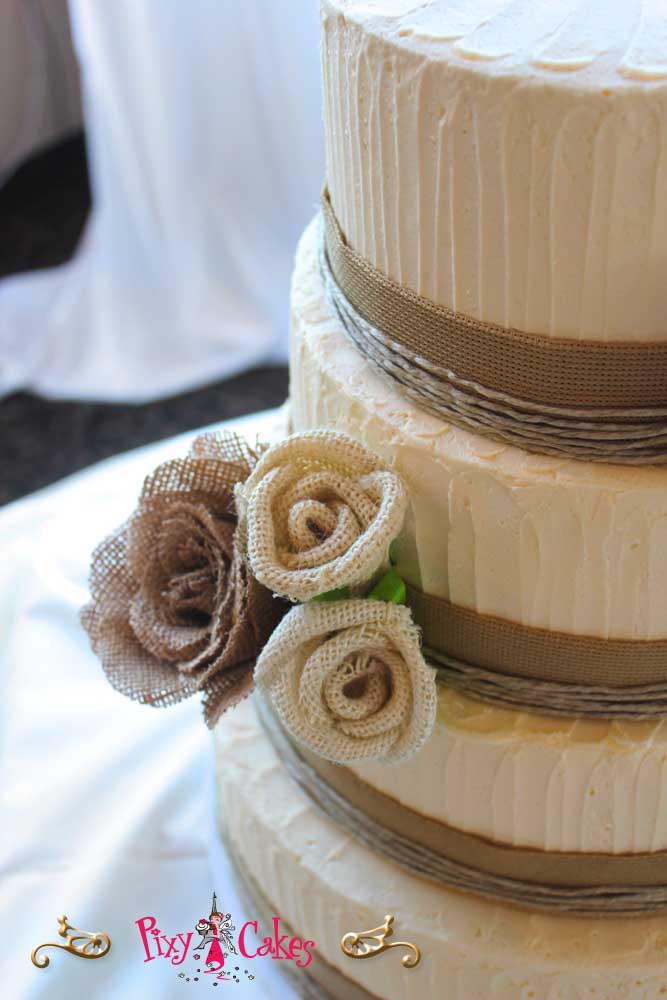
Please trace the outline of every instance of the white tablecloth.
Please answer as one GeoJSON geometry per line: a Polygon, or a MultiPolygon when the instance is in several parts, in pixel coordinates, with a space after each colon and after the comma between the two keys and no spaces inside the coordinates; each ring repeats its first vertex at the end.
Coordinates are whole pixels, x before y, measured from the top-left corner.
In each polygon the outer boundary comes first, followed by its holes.
{"type": "MultiPolygon", "coordinates": [[[[246,917],[231,888],[212,822],[212,748],[195,699],[168,710],[154,710],[128,701],[109,687],[78,623],[78,610],[87,598],[86,580],[90,553],[95,544],[133,509],[143,477],[161,461],[187,450],[190,434],[104,462],[0,511],[0,995],[16,1000],[145,1000],[215,996],[234,987],[234,996],[269,999],[292,996],[271,962],[256,960],[256,981],[224,982],[213,990],[211,978],[187,982],[178,975],[181,970],[160,959],[146,963],[135,921],[151,914],[169,936],[191,930],[199,917],[209,915],[212,890],[239,927],[246,917]],[[57,941],[57,917],[65,913],[76,927],[107,932],[113,941],[110,955],[92,962],[53,950],[50,967],[40,971],[29,962],[32,948],[45,941],[57,941]]],[[[267,414],[234,423],[254,438],[259,429],[277,425],[276,414],[267,414]]],[[[181,967],[191,976],[192,961],[181,967]]]]}

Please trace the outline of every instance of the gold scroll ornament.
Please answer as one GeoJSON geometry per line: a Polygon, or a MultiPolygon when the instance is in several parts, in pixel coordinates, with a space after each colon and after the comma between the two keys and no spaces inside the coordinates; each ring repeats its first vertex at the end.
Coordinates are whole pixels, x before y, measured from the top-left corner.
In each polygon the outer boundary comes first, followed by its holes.
{"type": "Polygon", "coordinates": [[[341,940],[341,949],[346,956],[356,959],[372,958],[392,948],[404,948],[408,950],[401,960],[404,967],[408,969],[414,968],[419,964],[421,956],[420,950],[415,944],[404,941],[389,942],[387,939],[393,934],[393,923],[395,919],[393,915],[386,915],[384,922],[381,926],[366,931],[346,933],[341,940]]]}
{"type": "Polygon", "coordinates": [[[44,969],[50,964],[50,957],[38,954],[42,949],[51,948],[57,948],[81,958],[90,959],[96,959],[104,957],[110,950],[111,944],[109,936],[102,932],[91,932],[78,929],[69,924],[67,917],[64,915],[58,918],[58,934],[65,939],[65,943],[49,942],[41,944],[34,948],[31,954],[31,961],[37,968],[44,969]]]}

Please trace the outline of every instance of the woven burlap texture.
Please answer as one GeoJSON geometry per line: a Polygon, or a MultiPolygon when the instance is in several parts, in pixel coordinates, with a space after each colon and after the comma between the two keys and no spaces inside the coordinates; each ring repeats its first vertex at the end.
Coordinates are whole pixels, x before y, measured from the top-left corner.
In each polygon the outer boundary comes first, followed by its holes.
{"type": "Polygon", "coordinates": [[[127,522],[99,546],[93,554],[90,577],[91,602],[81,611],[81,620],[112,687],[134,700],[156,706],[167,706],[202,691],[205,721],[212,727],[223,712],[252,691],[254,660],[284,611],[284,605],[250,576],[235,542],[236,517],[233,487],[249,475],[259,456],[237,435],[209,433],[196,439],[188,456],[161,464],[144,484],[136,510],[127,522]]]}
{"type": "Polygon", "coordinates": [[[505,844],[451,826],[417,812],[361,779],[352,769],[329,762],[295,743],[260,701],[258,716],[286,771],[317,806],[340,830],[367,845],[372,851],[420,877],[463,892],[546,911],[588,914],[588,919],[602,917],[636,916],[667,911],[667,851],[629,854],[550,851],[505,844]]]}
{"type": "Polygon", "coordinates": [[[318,602],[293,608],[276,629],[257,662],[255,683],[267,695],[287,731],[299,742],[329,760],[339,762],[368,759],[394,763],[414,755],[428,739],[434,726],[437,705],[435,671],[426,664],[420,650],[419,634],[406,607],[369,599],[353,599],[329,602],[318,602]]]}
{"type": "Polygon", "coordinates": [[[408,498],[401,480],[372,452],[345,434],[331,431],[313,431],[291,436],[266,451],[246,482],[236,490],[239,513],[239,545],[244,548],[253,574],[270,590],[293,601],[307,601],[316,596],[348,585],[352,587],[367,583],[388,559],[389,546],[402,527],[408,498]]]}
{"type": "Polygon", "coordinates": [[[637,465],[667,464],[667,342],[630,342],[610,343],[543,336],[490,324],[437,304],[388,278],[348,244],[326,190],[323,197],[323,228],[320,252],[320,266],[328,301],[350,339],[380,375],[396,384],[418,407],[446,421],[489,438],[533,452],[585,460],[637,465]]]}

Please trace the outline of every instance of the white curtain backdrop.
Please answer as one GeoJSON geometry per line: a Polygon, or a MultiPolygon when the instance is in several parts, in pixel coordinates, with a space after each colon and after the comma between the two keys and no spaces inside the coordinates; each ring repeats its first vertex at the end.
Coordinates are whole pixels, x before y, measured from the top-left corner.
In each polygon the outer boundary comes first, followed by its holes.
{"type": "Polygon", "coordinates": [[[0,183],[25,157],[41,147],[61,137],[81,123],[81,110],[77,66],[70,35],[67,0],[0,0],[0,183]]]}
{"type": "Polygon", "coordinates": [[[140,401],[175,392],[233,373],[256,361],[285,357],[289,285],[294,249],[302,228],[315,210],[324,171],[319,72],[319,1],[307,0],[70,0],[74,37],[81,68],[94,204],[91,219],[75,260],[63,268],[0,281],[0,394],[26,387],[52,397],[140,401]]]}

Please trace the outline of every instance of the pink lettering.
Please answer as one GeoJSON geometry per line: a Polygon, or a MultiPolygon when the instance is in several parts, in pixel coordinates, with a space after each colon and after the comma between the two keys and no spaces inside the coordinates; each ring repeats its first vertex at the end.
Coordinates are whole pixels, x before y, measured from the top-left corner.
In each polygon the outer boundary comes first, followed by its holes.
{"type": "Polygon", "coordinates": [[[279,960],[291,958],[289,951],[284,946],[284,942],[289,941],[289,935],[286,934],[279,936],[280,926],[280,917],[275,916],[272,918],[274,934],[275,950],[272,949],[273,953],[272,957],[279,960]]]}
{"type": "Polygon", "coordinates": [[[256,935],[258,932],[258,921],[247,921],[242,927],[238,936],[238,945],[240,953],[246,958],[256,958],[258,952],[248,952],[245,942],[245,935],[248,928],[252,928],[256,935]]]}
{"type": "Polygon", "coordinates": [[[315,942],[312,940],[305,940],[303,943],[304,952],[305,950],[307,957],[306,961],[299,960],[295,963],[298,967],[305,968],[309,965],[313,957],[312,952],[315,948],[315,942]]]}
{"type": "Polygon", "coordinates": [[[146,916],[135,922],[139,930],[146,956],[143,962],[149,962],[157,956],[151,954],[151,951],[148,936],[149,930],[155,934],[156,924],[156,919],[151,916],[146,916]]]}
{"type": "Polygon", "coordinates": [[[175,965],[182,964],[186,958],[193,935],[193,932],[189,932],[187,935],[179,934],[177,936],[181,943],[183,950],[180,958],[178,958],[178,953],[172,960],[172,964],[175,965]]]}
{"type": "Polygon", "coordinates": [[[169,938],[165,935],[161,935],[161,940],[164,941],[167,947],[167,951],[162,955],[168,959],[172,952],[176,950],[175,941],[176,943],[176,937],[169,938]]]}

